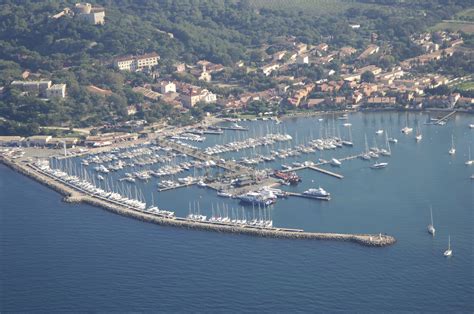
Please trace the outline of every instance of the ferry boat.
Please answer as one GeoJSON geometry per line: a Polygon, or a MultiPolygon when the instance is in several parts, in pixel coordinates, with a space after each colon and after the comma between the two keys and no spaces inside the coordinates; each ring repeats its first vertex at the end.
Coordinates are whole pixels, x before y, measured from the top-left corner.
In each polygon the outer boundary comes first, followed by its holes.
{"type": "Polygon", "coordinates": [[[324,200],[330,200],[330,193],[324,190],[324,189],[320,187],[316,189],[315,188],[311,188],[304,192],[303,194],[313,198],[324,200]]]}
{"type": "Polygon", "coordinates": [[[376,163],[371,166],[372,169],[378,169],[385,168],[388,164],[389,163],[381,162],[380,163],[376,163]]]}

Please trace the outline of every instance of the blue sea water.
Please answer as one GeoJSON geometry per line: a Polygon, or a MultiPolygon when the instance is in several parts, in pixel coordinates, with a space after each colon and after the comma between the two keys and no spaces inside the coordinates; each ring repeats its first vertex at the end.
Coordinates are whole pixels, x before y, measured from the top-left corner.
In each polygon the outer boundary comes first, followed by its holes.
{"type": "MultiPolygon", "coordinates": [[[[150,224],[115,215],[91,206],[65,204],[57,193],[0,165],[0,311],[188,311],[222,312],[241,311],[261,312],[288,311],[369,311],[394,310],[403,311],[472,312],[474,308],[473,240],[474,236],[474,180],[469,179],[474,169],[465,165],[469,144],[474,153],[474,132],[466,127],[473,121],[472,116],[459,115],[444,127],[425,126],[426,115],[410,114],[408,119],[411,127],[419,123],[424,139],[416,144],[413,135],[401,135],[400,130],[406,123],[405,114],[393,113],[387,114],[372,113],[350,115],[355,147],[323,153],[325,159],[358,153],[364,149],[364,135],[367,134],[371,147],[375,137],[380,147],[384,137],[375,136],[376,129],[384,129],[400,140],[393,146],[388,168],[379,171],[371,170],[368,163],[358,159],[344,162],[341,168],[330,168],[346,177],[342,181],[308,170],[300,172],[304,181],[292,190],[301,192],[310,187],[322,186],[334,196],[330,202],[291,198],[277,202],[272,211],[274,225],[299,228],[310,231],[387,233],[395,236],[399,242],[388,248],[368,248],[351,243],[270,239],[172,228],[150,224]],[[437,231],[434,239],[426,232],[431,204],[437,231]],[[451,258],[443,258],[449,234],[455,255],[451,258]],[[455,137],[456,155],[450,157],[451,135],[455,137]]],[[[156,182],[138,184],[148,199],[152,191],[159,206],[175,210],[180,217],[186,215],[189,201],[200,199],[202,212],[209,215],[211,203],[222,202],[237,206],[236,201],[217,198],[214,192],[196,187],[156,193],[156,182]]],[[[321,123],[330,128],[332,123],[312,118],[286,120],[281,127],[301,143],[312,135],[317,138],[321,123]]],[[[263,133],[272,122],[249,122],[250,132],[256,135],[263,133]]],[[[320,152],[286,161],[318,160],[320,152]]],[[[208,136],[202,147],[223,141],[222,137],[208,136]]],[[[237,132],[226,132],[227,141],[238,137],[237,132]]],[[[234,155],[244,155],[251,152],[240,152],[234,155]]]]}

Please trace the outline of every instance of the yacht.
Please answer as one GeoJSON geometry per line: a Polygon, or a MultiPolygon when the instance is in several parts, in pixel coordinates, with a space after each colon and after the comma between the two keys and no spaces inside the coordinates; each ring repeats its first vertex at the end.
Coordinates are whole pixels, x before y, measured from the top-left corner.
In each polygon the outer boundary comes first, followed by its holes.
{"type": "Polygon", "coordinates": [[[427,230],[428,228],[428,233],[429,233],[434,236],[435,234],[435,230],[433,222],[432,208],[430,205],[430,209],[431,223],[428,225],[427,230]]]}
{"type": "Polygon", "coordinates": [[[454,144],[454,138],[452,135],[452,144],[451,148],[448,153],[451,155],[453,155],[457,152],[456,151],[454,144]]]}
{"type": "Polygon", "coordinates": [[[372,165],[371,166],[372,169],[378,169],[385,168],[388,164],[389,163],[381,162],[379,163],[375,163],[372,165]]]}
{"type": "Polygon", "coordinates": [[[309,196],[313,198],[325,200],[330,200],[330,193],[324,190],[324,189],[320,187],[316,189],[314,188],[312,188],[304,192],[303,194],[309,196]]]}
{"type": "Polygon", "coordinates": [[[331,165],[336,166],[341,166],[342,163],[337,159],[336,158],[332,158],[331,161],[331,165]]]}
{"type": "Polygon", "coordinates": [[[447,257],[453,256],[452,255],[453,253],[451,248],[450,245],[450,236],[448,236],[448,249],[444,252],[444,256],[447,257]]]}
{"type": "Polygon", "coordinates": [[[343,115],[337,118],[339,120],[348,120],[348,114],[343,114],[343,115]]]}

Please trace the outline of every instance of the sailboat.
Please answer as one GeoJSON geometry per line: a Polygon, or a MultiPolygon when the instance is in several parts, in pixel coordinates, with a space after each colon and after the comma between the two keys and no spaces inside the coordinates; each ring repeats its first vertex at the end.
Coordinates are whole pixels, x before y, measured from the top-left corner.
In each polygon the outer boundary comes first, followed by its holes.
{"type": "Polygon", "coordinates": [[[435,231],[436,231],[434,227],[433,220],[432,210],[432,206],[430,206],[430,210],[431,222],[428,226],[427,229],[428,229],[428,233],[429,233],[434,236],[435,235],[435,231]]]}
{"type": "Polygon", "coordinates": [[[448,153],[451,155],[454,155],[456,151],[454,144],[454,138],[452,134],[452,144],[451,148],[448,153]]]}
{"type": "Polygon", "coordinates": [[[469,166],[470,165],[474,164],[474,160],[471,159],[471,151],[469,146],[469,153],[468,157],[469,156],[467,161],[464,163],[469,166]]]}
{"type": "Polygon", "coordinates": [[[384,156],[391,156],[391,149],[387,133],[385,135],[386,145],[386,149],[382,149],[380,150],[380,154],[384,156]]]}
{"type": "Polygon", "coordinates": [[[450,246],[450,234],[448,237],[448,249],[444,252],[444,256],[448,257],[452,256],[452,252],[453,253],[450,246]]]}
{"type": "Polygon", "coordinates": [[[367,141],[367,137],[365,134],[365,146],[366,150],[364,154],[361,155],[361,158],[364,160],[370,160],[371,158],[370,154],[369,153],[369,149],[367,141]]]}
{"type": "Polygon", "coordinates": [[[336,166],[341,166],[342,162],[335,158],[332,158],[331,161],[331,165],[336,166]]]}
{"type": "Polygon", "coordinates": [[[407,112],[406,119],[406,126],[403,128],[402,128],[401,132],[405,134],[408,134],[412,132],[413,130],[413,128],[408,127],[408,114],[407,112]]]}
{"type": "Polygon", "coordinates": [[[422,139],[423,138],[420,127],[418,126],[417,125],[417,129],[415,138],[417,142],[420,142],[422,139]]]}
{"type": "Polygon", "coordinates": [[[348,126],[349,132],[349,140],[344,140],[343,139],[342,144],[348,146],[353,146],[352,137],[351,127],[350,125],[348,126]]]}

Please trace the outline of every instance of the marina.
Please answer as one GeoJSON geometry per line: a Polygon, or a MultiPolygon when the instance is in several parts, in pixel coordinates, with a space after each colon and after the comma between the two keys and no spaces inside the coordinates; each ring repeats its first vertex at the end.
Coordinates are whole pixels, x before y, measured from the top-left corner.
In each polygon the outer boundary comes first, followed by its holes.
{"type": "MultiPolygon", "coordinates": [[[[194,132],[200,128],[184,129],[179,133],[131,145],[120,146],[65,158],[60,155],[26,164],[31,168],[49,179],[66,185],[82,195],[67,198],[87,202],[109,203],[115,212],[131,211],[156,218],[157,223],[207,229],[219,227],[219,231],[225,231],[249,234],[248,229],[270,236],[296,238],[285,233],[303,233],[305,238],[313,238],[303,228],[292,228],[276,225],[271,216],[277,203],[286,202],[291,198],[299,198],[314,202],[334,200],[340,197],[326,190],[326,183],[322,188],[323,176],[316,184],[311,184],[299,175],[309,170],[326,177],[340,180],[345,178],[344,171],[351,163],[364,165],[363,160],[375,160],[366,168],[377,169],[387,168],[389,162],[383,159],[393,156],[390,144],[399,142],[387,136],[394,133],[386,128],[375,128],[372,146],[368,145],[367,132],[364,132],[365,148],[360,143],[360,135],[352,135],[353,123],[348,123],[350,116],[339,119],[333,115],[309,128],[309,133],[290,132],[286,129],[290,119],[278,124],[274,121],[246,122],[246,126],[237,127],[233,124],[227,129],[225,122],[211,129],[219,133],[207,138],[194,132]],[[195,188],[205,190],[226,201],[222,212],[206,201],[193,200],[187,215],[176,215],[174,208],[162,209],[161,202],[166,194],[178,189],[184,191],[195,188]],[[340,126],[349,130],[346,140],[352,145],[345,145],[341,135],[340,126]],[[235,136],[229,136],[226,132],[237,132],[235,136]],[[234,140],[226,143],[225,138],[234,140]],[[304,185],[304,190],[298,187],[304,185]]],[[[373,234],[363,240],[356,240],[362,244],[380,246],[395,243],[394,238],[384,235],[378,238],[373,234]]],[[[416,133],[420,135],[419,124],[416,120],[417,129],[416,133]]],[[[405,125],[409,125],[407,115],[405,125]]]]}
{"type": "MultiPolygon", "coordinates": [[[[250,165],[238,164],[249,180],[237,185],[240,174],[186,155],[169,147],[170,138],[155,139],[114,147],[87,150],[79,156],[69,155],[64,159],[62,150],[9,149],[5,156],[34,182],[0,164],[3,188],[2,202],[12,205],[2,208],[4,238],[22,248],[8,251],[2,258],[21,267],[23,249],[36,252],[33,268],[43,256],[55,269],[75,263],[89,267],[87,261],[102,256],[99,277],[109,268],[118,274],[112,279],[121,284],[132,281],[140,291],[144,281],[149,279],[147,295],[169,294],[172,287],[156,288],[156,282],[178,276],[188,268],[194,279],[212,278],[207,290],[238,280],[248,282],[245,276],[264,279],[285,293],[289,288],[303,296],[308,287],[317,283],[334,285],[343,290],[348,281],[337,283],[340,277],[351,278],[349,284],[370,279],[375,288],[369,292],[376,295],[382,307],[395,293],[408,303],[407,292],[430,301],[415,309],[454,309],[459,299],[470,300],[472,281],[465,276],[472,262],[470,251],[472,240],[472,167],[465,165],[473,135],[470,116],[457,114],[444,126],[424,125],[427,115],[409,113],[408,120],[414,130],[411,135],[400,135],[399,130],[405,126],[405,113],[349,114],[344,122],[351,122],[353,145],[304,153],[295,147],[308,147],[311,141],[332,132],[332,116],[325,116],[323,121],[313,118],[282,119],[281,129],[272,128],[273,121],[241,121],[248,131],[226,131],[221,135],[207,136],[203,142],[183,141],[200,150],[230,141],[241,141],[247,137],[256,138],[261,129],[289,134],[293,140],[213,155],[211,161],[250,159],[270,155],[272,150],[297,151],[301,154],[250,165]],[[55,179],[44,176],[29,166],[43,159],[50,159],[50,167],[78,177],[86,177],[99,188],[146,203],[145,210],[137,210],[81,192],[55,179]],[[237,196],[266,189],[277,197],[272,205],[266,206],[241,202],[237,196]],[[367,161],[357,156],[365,153],[365,133],[369,148],[387,149],[386,138],[399,138],[397,143],[390,142],[391,154],[367,161]],[[375,241],[379,236],[396,238],[396,244],[372,250],[364,241],[375,241]],[[307,191],[321,188],[330,194],[330,200],[301,196],[307,191]],[[276,170],[290,175],[296,172],[295,184],[286,184],[271,174],[276,170]],[[294,169],[306,165],[312,165],[345,176],[341,179],[308,168],[294,169]],[[192,179],[194,184],[159,192],[160,184],[185,184],[192,179]],[[325,280],[319,270],[328,267],[336,274],[325,280]],[[390,284],[383,278],[393,270],[400,274],[390,284]],[[423,135],[421,143],[415,141],[417,120],[423,135]],[[383,170],[371,170],[371,164],[388,162],[383,170]],[[444,258],[450,234],[452,258],[444,258]],[[174,212],[174,218],[167,218],[155,210],[174,212]],[[453,134],[456,154],[448,155],[453,134]],[[342,163],[339,167],[332,166],[329,162],[334,157],[342,163]],[[434,237],[426,228],[431,222],[436,229],[434,237]],[[291,279],[292,285],[287,288],[280,283],[291,279]],[[435,301],[428,296],[441,291],[435,301]],[[53,189],[64,195],[65,204],[53,189]],[[406,282],[416,282],[415,287],[407,287],[406,282]],[[430,205],[433,206],[433,223],[430,216],[430,205]],[[384,134],[375,136],[378,129],[384,130],[384,134]],[[207,217],[205,222],[199,220],[199,215],[207,217]],[[448,287],[461,287],[454,292],[448,287]],[[439,285],[431,285],[434,279],[439,285]]],[[[54,278],[49,273],[44,282],[62,282],[68,273],[61,272],[54,278]]],[[[365,297],[367,292],[343,295],[344,302],[365,297]]],[[[234,297],[221,294],[218,304],[234,304],[234,297]]],[[[306,297],[291,300],[311,302],[315,294],[309,293],[306,297]]],[[[91,288],[90,298],[103,290],[91,288]]],[[[80,281],[82,271],[71,275],[80,281]]],[[[195,292],[194,283],[189,282],[189,291],[195,292]]],[[[164,306],[165,298],[152,306],[164,306]]],[[[244,297],[252,301],[251,292],[244,297]]],[[[181,289],[171,291],[179,296],[181,289]]]]}

